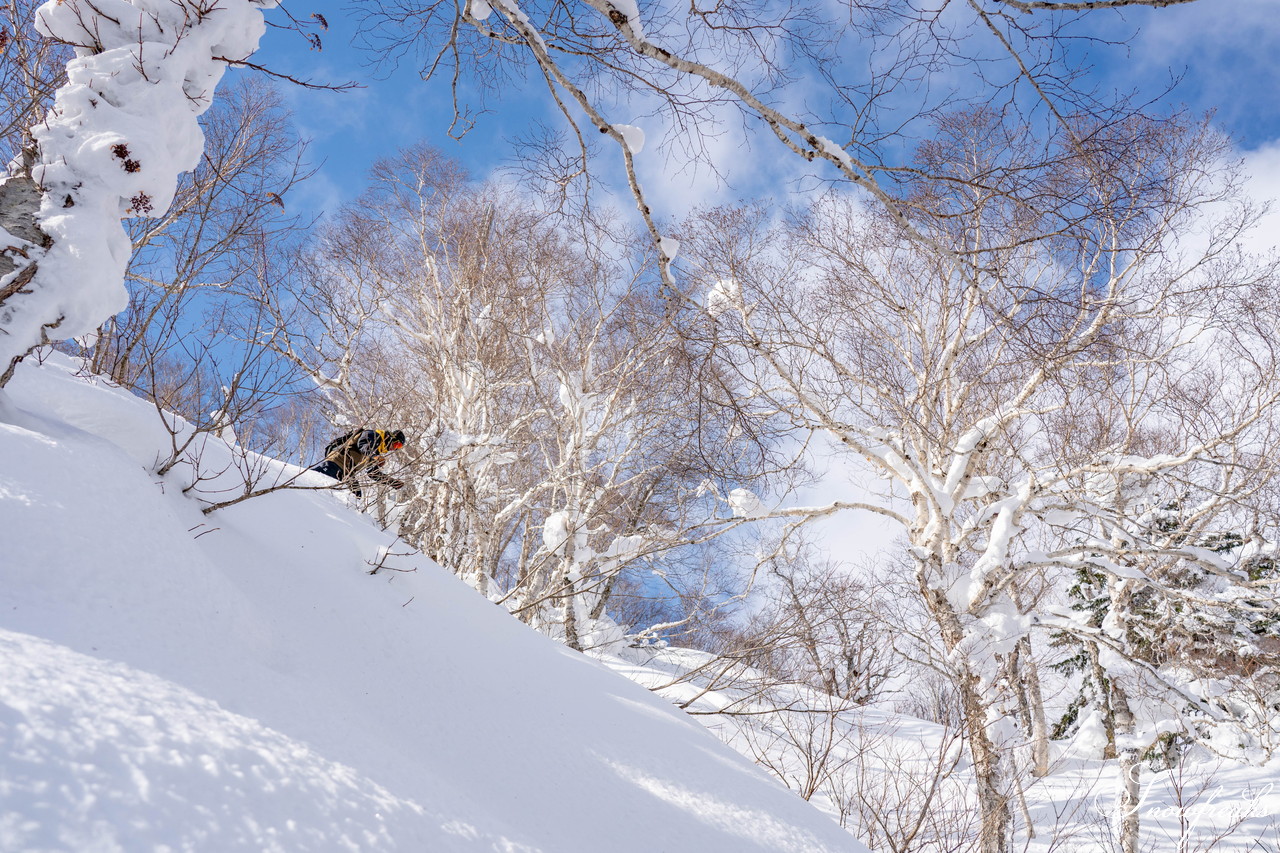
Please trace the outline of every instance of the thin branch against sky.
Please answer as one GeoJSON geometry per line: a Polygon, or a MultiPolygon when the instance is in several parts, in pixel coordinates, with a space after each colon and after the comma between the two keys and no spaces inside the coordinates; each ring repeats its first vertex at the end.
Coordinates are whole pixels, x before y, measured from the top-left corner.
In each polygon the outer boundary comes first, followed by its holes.
{"type": "MultiPolygon", "coordinates": [[[[508,81],[483,94],[463,81],[458,105],[466,120],[456,124],[448,76],[424,83],[414,56],[395,58],[358,49],[355,10],[324,1],[315,5],[329,25],[318,52],[309,41],[288,30],[269,31],[258,57],[278,72],[338,83],[358,79],[366,88],[353,92],[289,90],[303,133],[313,139],[313,157],[323,161],[319,179],[305,190],[304,203],[323,209],[356,196],[372,161],[420,141],[436,145],[482,175],[511,162],[514,141],[539,123],[562,127],[564,120],[538,80],[508,81]]],[[[1247,152],[1280,140],[1280,104],[1257,93],[1280,89],[1280,35],[1274,4],[1265,0],[1235,0],[1225,15],[1220,4],[1194,3],[1167,9],[1131,8],[1094,13],[1077,24],[1076,34],[1116,43],[1091,45],[1086,67],[1082,55],[1062,58],[1064,72],[1084,72],[1088,88],[1133,93],[1137,101],[1167,96],[1168,102],[1215,113],[1217,122],[1247,152]]],[[[728,110],[711,107],[712,120],[691,144],[712,149],[707,163],[695,163],[689,140],[674,138],[652,95],[624,93],[624,97],[603,101],[610,120],[642,126],[650,141],[636,162],[639,175],[661,216],[677,217],[696,204],[763,195],[778,197],[835,176],[818,164],[792,163],[776,156],[775,146],[752,140],[752,130],[728,110]]],[[[801,80],[790,86],[788,98],[803,100],[817,88],[801,80]]],[[[948,80],[963,87],[972,70],[948,80]]],[[[1069,52],[1084,42],[1067,41],[1069,52]]]]}

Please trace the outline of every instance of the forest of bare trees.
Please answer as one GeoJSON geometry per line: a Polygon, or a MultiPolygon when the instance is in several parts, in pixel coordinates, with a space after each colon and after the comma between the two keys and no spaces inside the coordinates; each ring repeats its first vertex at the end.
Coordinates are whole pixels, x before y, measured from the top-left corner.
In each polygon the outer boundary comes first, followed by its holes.
{"type": "MultiPolygon", "coordinates": [[[[1035,838],[1024,789],[1055,772],[1053,743],[1095,731],[1097,759],[1115,760],[1114,848],[1139,851],[1142,769],[1174,766],[1197,749],[1238,759],[1274,751],[1280,671],[1276,562],[1280,291],[1276,255],[1250,251],[1260,217],[1228,138],[1207,118],[1156,100],[1105,95],[1078,69],[1082,20],[1117,6],[1169,6],[1173,2],[873,2],[822,9],[768,1],[640,10],[630,2],[363,3],[360,33],[384,60],[421,61],[425,77],[452,83],[458,133],[474,118],[463,96],[532,77],[563,119],[554,131],[518,147],[519,164],[483,179],[425,143],[378,160],[359,198],[310,219],[289,198],[314,170],[270,73],[224,81],[216,97],[187,87],[205,147],[162,210],[112,195],[106,220],[125,222],[127,309],[93,318],[75,302],[45,316],[42,288],[66,287],[53,253],[75,235],[49,226],[56,171],[49,137],[67,61],[131,48],[127,36],[98,35],[93,4],[72,0],[79,42],[64,19],[32,31],[33,4],[11,0],[0,15],[0,100],[10,175],[0,186],[3,368],[54,345],[85,358],[85,370],[153,400],[175,441],[155,470],[199,465],[200,442],[214,435],[241,447],[243,492],[201,495],[208,511],[279,488],[324,488],[302,474],[266,482],[255,453],[311,465],[331,436],[356,428],[404,429],[410,441],[392,463],[404,488],[375,483],[346,499],[532,628],[587,653],[683,646],[705,655],[672,683],[739,697],[720,711],[726,731],[802,797],[820,799],[873,849],[1009,852],[1035,838]],[[667,146],[715,173],[715,128],[727,120],[808,171],[813,189],[685,212],[656,210],[640,179],[634,133],[609,117],[627,101],[661,119],[667,146]],[[855,722],[872,705],[933,721],[948,734],[938,751],[906,760],[855,722]],[[823,550],[820,524],[870,515],[893,524],[897,545],[868,563],[823,550]],[[868,475],[872,489],[821,478],[831,460],[868,475]],[[802,505],[795,490],[818,480],[825,499],[802,505]],[[875,769],[898,759],[912,768],[889,780],[875,769]]],[[[190,33],[216,18],[217,0],[180,2],[190,33]]],[[[123,173],[140,170],[125,139],[110,150],[123,173]]]]}

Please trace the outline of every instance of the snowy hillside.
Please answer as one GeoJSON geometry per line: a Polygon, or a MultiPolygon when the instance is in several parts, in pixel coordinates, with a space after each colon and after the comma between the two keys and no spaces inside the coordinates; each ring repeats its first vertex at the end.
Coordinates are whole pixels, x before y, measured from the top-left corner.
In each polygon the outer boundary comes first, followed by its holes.
{"type": "MultiPolygon", "coordinates": [[[[604,667],[535,634],[423,557],[390,555],[375,575],[369,571],[393,540],[327,491],[287,490],[203,515],[185,466],[153,474],[171,439],[154,407],[118,389],[76,377],[71,361],[56,356],[42,366],[24,365],[0,398],[0,603],[0,850],[194,849],[199,850],[807,851],[863,849],[841,828],[661,699],[604,667]]],[[[201,458],[202,471],[222,471],[235,461],[227,445],[210,441],[201,458]]]]}
{"type": "MultiPolygon", "coordinates": [[[[612,658],[613,668],[689,709],[724,741],[785,779],[794,791],[810,790],[812,802],[841,820],[874,850],[949,851],[975,850],[978,830],[974,775],[960,731],[873,705],[855,708],[805,687],[788,686],[754,689],[747,669],[730,680],[706,653],[685,649],[629,650],[635,664],[612,658]],[[823,708],[842,709],[830,715],[793,710],[823,708]],[[712,682],[735,684],[716,690],[712,682]],[[726,707],[738,713],[715,714],[726,707]]],[[[1193,749],[1174,770],[1144,771],[1140,809],[1144,853],[1273,853],[1280,850],[1280,760],[1253,766],[1193,749]]],[[[1024,774],[1018,778],[1019,804],[1013,850],[1031,853],[1113,853],[1120,850],[1114,822],[1119,772],[1116,760],[1098,760],[1089,732],[1054,743],[1050,775],[1041,779],[1024,774]]]]}

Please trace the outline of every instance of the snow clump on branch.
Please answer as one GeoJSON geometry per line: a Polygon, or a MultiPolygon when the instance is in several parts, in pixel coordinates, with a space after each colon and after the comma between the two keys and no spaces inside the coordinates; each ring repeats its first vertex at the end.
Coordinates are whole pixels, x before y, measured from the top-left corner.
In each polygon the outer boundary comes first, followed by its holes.
{"type": "Polygon", "coordinates": [[[752,519],[764,517],[769,514],[769,510],[756,494],[745,488],[738,488],[729,492],[727,499],[733,517],[752,519]]]}
{"type": "Polygon", "coordinates": [[[738,308],[741,302],[741,291],[737,281],[730,279],[725,279],[717,282],[707,293],[704,306],[707,313],[713,320],[718,318],[727,311],[738,308]]]}
{"type": "Polygon", "coordinates": [[[612,128],[621,135],[628,149],[633,155],[641,153],[644,147],[646,138],[645,132],[640,128],[632,125],[624,124],[613,124],[612,128]]]}
{"type": "Polygon", "coordinates": [[[67,82],[60,88],[46,120],[31,130],[37,147],[30,176],[43,193],[37,220],[52,244],[42,253],[32,253],[37,275],[20,299],[7,299],[0,320],[0,366],[41,344],[49,328],[65,339],[89,333],[128,304],[123,279],[132,244],[121,223],[122,216],[162,217],[173,199],[179,175],[198,166],[205,140],[197,119],[212,103],[214,91],[229,62],[245,59],[255,51],[265,28],[263,9],[278,5],[274,0],[48,0],[36,13],[35,25],[40,34],[75,47],[76,56],[67,64],[67,82]]]}

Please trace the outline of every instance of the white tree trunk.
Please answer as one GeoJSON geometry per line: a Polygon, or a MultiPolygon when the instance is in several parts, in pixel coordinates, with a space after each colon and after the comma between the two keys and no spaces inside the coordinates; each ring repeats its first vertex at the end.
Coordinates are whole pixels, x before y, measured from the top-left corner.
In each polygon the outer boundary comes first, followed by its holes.
{"type": "MultiPolygon", "coordinates": [[[[20,174],[0,180],[0,228],[17,238],[35,246],[47,248],[52,242],[39,227],[37,217],[41,201],[40,192],[28,174],[20,174]]],[[[28,288],[37,271],[37,263],[26,259],[26,250],[0,245],[0,311],[4,311],[9,300],[19,298],[28,288]]],[[[0,364],[0,387],[6,384],[17,364],[27,353],[15,353],[6,364],[0,364]]]]}
{"type": "Polygon", "coordinates": [[[1032,656],[1029,638],[1021,640],[1022,652],[1019,656],[1019,667],[1029,712],[1032,761],[1032,775],[1038,778],[1046,777],[1049,772],[1049,731],[1040,682],[1036,665],[1032,656]]]}
{"type": "MultiPolygon", "coordinates": [[[[962,662],[954,680],[961,699],[963,716],[977,787],[981,823],[979,847],[980,853],[1009,853],[1009,839],[1012,820],[1010,799],[1005,790],[999,747],[991,738],[987,725],[988,704],[981,692],[979,675],[962,662]]],[[[924,589],[926,602],[938,624],[946,647],[950,650],[956,648],[965,636],[959,617],[943,593],[924,589]]]]}
{"type": "Polygon", "coordinates": [[[1117,800],[1117,828],[1121,853],[1137,853],[1140,833],[1140,773],[1141,767],[1139,751],[1132,741],[1134,719],[1123,691],[1114,686],[1112,698],[1117,736],[1124,736],[1123,746],[1119,750],[1119,790],[1117,800]]]}
{"type": "Polygon", "coordinates": [[[1009,798],[1004,790],[1002,769],[998,747],[992,740],[987,730],[986,707],[979,692],[977,676],[967,672],[960,680],[959,685],[976,781],[981,820],[979,850],[983,853],[1009,853],[1009,832],[1012,823],[1009,798]]]}

